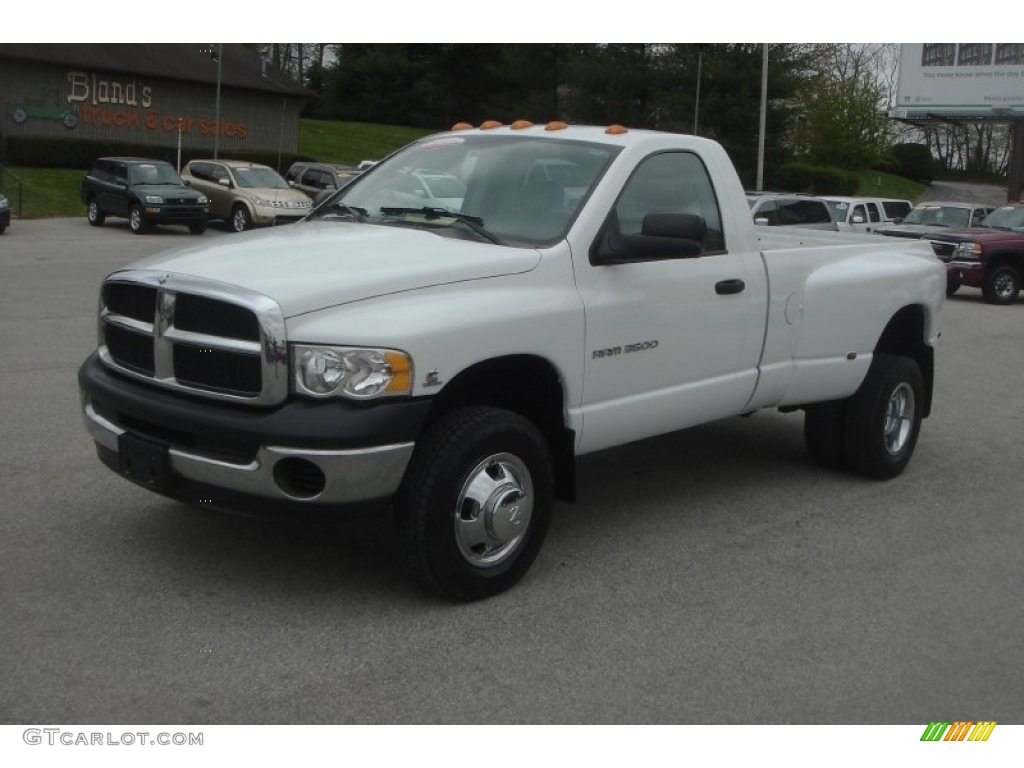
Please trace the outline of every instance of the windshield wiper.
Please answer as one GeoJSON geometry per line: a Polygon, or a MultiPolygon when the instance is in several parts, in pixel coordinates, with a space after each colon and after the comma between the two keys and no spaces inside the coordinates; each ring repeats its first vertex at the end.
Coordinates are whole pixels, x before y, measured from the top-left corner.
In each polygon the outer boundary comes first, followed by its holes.
{"type": "Polygon", "coordinates": [[[364,208],[354,206],[350,206],[342,202],[335,202],[322,211],[316,208],[315,212],[319,214],[321,218],[327,218],[332,209],[340,209],[341,212],[348,215],[357,222],[365,222],[368,211],[364,208]]]}
{"type": "Polygon", "coordinates": [[[451,218],[466,226],[479,236],[495,244],[502,244],[500,240],[484,228],[484,221],[480,217],[453,211],[444,208],[427,206],[422,208],[402,207],[382,207],[379,212],[384,216],[391,216],[405,214],[421,214],[429,221],[441,218],[451,218]]]}

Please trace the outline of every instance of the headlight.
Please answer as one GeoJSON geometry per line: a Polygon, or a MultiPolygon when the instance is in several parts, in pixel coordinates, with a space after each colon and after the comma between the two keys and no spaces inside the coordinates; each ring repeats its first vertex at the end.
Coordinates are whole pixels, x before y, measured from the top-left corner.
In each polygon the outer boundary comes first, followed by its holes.
{"type": "Polygon", "coordinates": [[[208,198],[204,196],[200,196],[196,202],[200,205],[205,205],[210,203],[208,202],[210,202],[208,198]]]}
{"type": "Polygon", "coordinates": [[[293,368],[293,379],[296,393],[315,398],[342,396],[355,399],[408,395],[411,391],[412,373],[412,360],[405,354],[396,350],[302,345],[292,345],[291,363],[293,368]]]}
{"type": "Polygon", "coordinates": [[[267,207],[271,205],[270,201],[255,196],[251,198],[254,205],[262,207],[267,207]]]}
{"type": "Polygon", "coordinates": [[[145,198],[146,203],[151,204],[160,204],[164,203],[163,197],[156,195],[146,195],[145,198]]]}
{"type": "Polygon", "coordinates": [[[982,246],[978,243],[968,241],[960,243],[957,247],[955,253],[955,258],[971,260],[977,260],[981,258],[982,246]]]}

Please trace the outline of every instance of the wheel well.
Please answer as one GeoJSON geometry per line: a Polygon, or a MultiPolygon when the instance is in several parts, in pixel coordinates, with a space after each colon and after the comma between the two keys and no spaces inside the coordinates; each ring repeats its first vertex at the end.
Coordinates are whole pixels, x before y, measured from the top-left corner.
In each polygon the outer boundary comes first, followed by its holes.
{"type": "Polygon", "coordinates": [[[989,267],[991,268],[1003,265],[1008,265],[1018,270],[1018,272],[1024,271],[1024,253],[1012,251],[994,252],[989,258],[988,263],[989,267]]]}
{"type": "Polygon", "coordinates": [[[533,422],[547,439],[553,457],[557,498],[566,501],[575,501],[575,433],[566,426],[564,414],[564,392],[558,372],[550,362],[542,358],[529,355],[515,355],[480,362],[461,372],[443,388],[436,398],[428,416],[428,423],[447,413],[463,407],[481,405],[503,408],[521,415],[533,422]]]}
{"type": "Polygon", "coordinates": [[[924,384],[924,417],[930,415],[934,376],[934,349],[925,342],[925,308],[920,305],[911,305],[903,308],[892,317],[877,342],[874,352],[896,354],[910,357],[916,361],[921,371],[924,384]]]}

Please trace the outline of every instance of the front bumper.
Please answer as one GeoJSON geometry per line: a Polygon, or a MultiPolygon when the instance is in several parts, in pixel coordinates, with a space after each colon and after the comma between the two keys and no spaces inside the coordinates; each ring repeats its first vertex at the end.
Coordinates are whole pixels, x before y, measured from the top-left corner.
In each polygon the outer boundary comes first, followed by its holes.
{"type": "Polygon", "coordinates": [[[208,219],[210,209],[209,206],[183,206],[147,204],[143,208],[143,215],[147,222],[155,224],[180,224],[185,225],[190,224],[205,223],[208,219]]]}
{"type": "Polygon", "coordinates": [[[399,486],[430,405],[430,400],[394,402],[358,407],[345,403],[292,401],[272,410],[217,403],[155,390],[107,370],[94,353],[80,368],[79,379],[85,425],[106,465],[135,482],[163,495],[234,511],[250,511],[265,504],[287,508],[333,508],[389,499],[399,486]],[[142,439],[164,465],[157,477],[146,480],[124,468],[125,441],[142,439]],[[294,470],[301,478],[320,477],[316,484],[295,483],[294,470]]]}
{"type": "Polygon", "coordinates": [[[983,285],[985,273],[985,266],[983,262],[977,261],[958,261],[954,260],[947,263],[947,277],[949,282],[974,287],[980,287],[983,285]]]}

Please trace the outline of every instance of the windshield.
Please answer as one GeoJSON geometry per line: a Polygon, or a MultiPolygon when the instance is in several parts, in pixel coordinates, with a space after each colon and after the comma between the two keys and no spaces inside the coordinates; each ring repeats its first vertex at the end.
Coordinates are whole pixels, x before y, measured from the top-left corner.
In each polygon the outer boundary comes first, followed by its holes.
{"type": "Polygon", "coordinates": [[[614,146],[541,137],[471,135],[428,138],[410,146],[366,172],[313,212],[313,218],[355,218],[368,223],[416,226],[459,237],[467,236],[467,222],[473,224],[478,237],[509,245],[532,246],[563,238],[585,199],[620,149],[614,146]]]}
{"type": "Polygon", "coordinates": [[[926,206],[922,205],[914,208],[904,220],[902,224],[916,224],[947,227],[962,228],[970,226],[970,208],[947,206],[926,206]]]}
{"type": "Polygon", "coordinates": [[[845,222],[850,205],[847,201],[825,200],[831,210],[835,220],[841,222],[845,222]]]}
{"type": "Polygon", "coordinates": [[[1024,232],[1024,208],[1018,207],[1008,206],[995,210],[986,217],[981,226],[1009,230],[1017,232],[1024,232]]]}
{"type": "Polygon", "coordinates": [[[275,171],[267,167],[252,166],[254,167],[237,167],[231,169],[238,187],[247,188],[282,189],[289,189],[287,182],[275,171]]]}
{"type": "Polygon", "coordinates": [[[183,181],[171,165],[159,163],[144,163],[130,166],[130,184],[164,184],[183,185],[183,181]]]}

